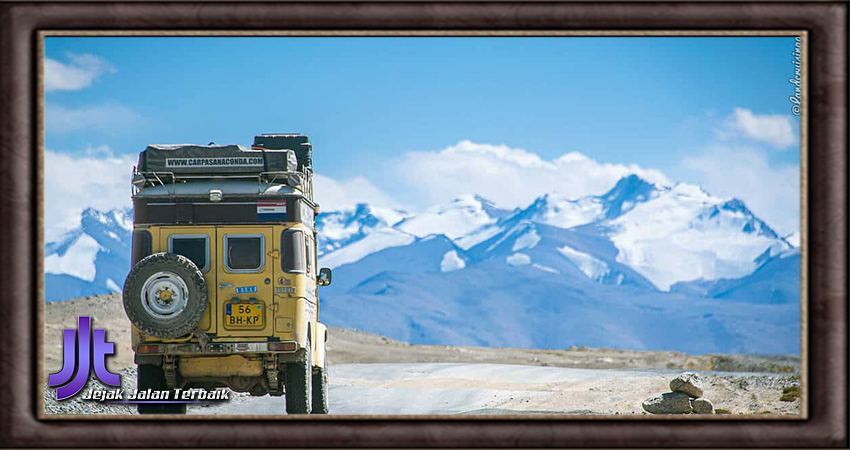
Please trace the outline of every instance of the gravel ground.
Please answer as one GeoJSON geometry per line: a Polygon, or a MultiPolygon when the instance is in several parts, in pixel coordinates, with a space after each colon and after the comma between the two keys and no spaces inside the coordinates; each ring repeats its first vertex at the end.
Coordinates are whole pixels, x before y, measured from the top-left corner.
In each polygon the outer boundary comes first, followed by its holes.
{"type": "MultiPolygon", "coordinates": [[[[82,395],[78,395],[66,400],[60,401],[56,400],[56,390],[44,383],[44,409],[46,414],[65,414],[69,415],[90,414],[127,415],[136,414],[136,405],[107,403],[92,401],[82,400],[82,395]]],[[[126,368],[117,372],[121,377],[121,387],[123,391],[130,392],[136,390],[136,374],[134,368],[126,368]]],[[[92,377],[80,393],[82,394],[90,390],[108,390],[115,389],[115,387],[102,384],[96,377],[92,377]]]]}
{"type": "MultiPolygon", "coordinates": [[[[644,414],[639,405],[645,398],[665,392],[668,384],[676,372],[667,370],[619,370],[552,368],[532,366],[479,364],[414,363],[410,364],[347,364],[335,366],[330,386],[331,414],[582,414],[593,415],[644,414]]],[[[773,414],[792,415],[800,413],[800,399],[789,402],[779,400],[784,388],[799,385],[798,378],[776,374],[740,374],[704,373],[705,398],[732,414],[773,414]]],[[[239,415],[246,414],[285,415],[285,398],[272,396],[253,397],[248,394],[231,392],[227,402],[190,404],[187,413],[195,415],[239,415]]],[[[135,405],[112,404],[74,399],[58,402],[53,389],[45,388],[45,409],[48,414],[96,414],[101,415],[136,414],[135,405]]],[[[135,374],[133,370],[122,370],[122,387],[126,391],[135,390],[135,374]]],[[[92,380],[86,389],[112,389],[92,380]]]]}
{"type": "MultiPolygon", "coordinates": [[[[469,414],[479,414],[483,411],[502,411],[509,414],[563,413],[596,414],[640,414],[639,406],[644,397],[666,392],[667,375],[679,370],[697,371],[704,376],[706,395],[716,406],[733,414],[799,414],[800,400],[780,401],[784,388],[799,384],[800,360],[797,356],[734,355],[694,355],[665,351],[638,351],[577,347],[549,350],[413,345],[363,331],[330,327],[327,355],[333,367],[360,366],[363,373],[369,372],[368,366],[374,364],[408,365],[419,364],[512,365],[546,369],[553,368],[596,370],[606,373],[633,371],[651,371],[666,377],[656,379],[641,377],[607,386],[594,384],[560,383],[541,384],[534,376],[528,380],[529,386],[486,384],[495,391],[495,400],[476,410],[465,410],[469,414]],[[502,398],[502,394],[517,390],[528,393],[524,396],[502,398]],[[629,386],[630,381],[644,383],[629,386]]],[[[135,391],[135,373],[130,346],[130,324],[124,314],[119,294],[111,294],[45,304],[44,352],[45,414],[136,414],[136,405],[111,404],[73,399],[60,402],[55,400],[55,390],[46,386],[48,374],[58,372],[62,365],[62,329],[76,327],[76,316],[93,316],[95,327],[106,329],[108,340],[116,343],[116,354],[106,359],[109,371],[122,374],[122,385],[125,391],[135,391]]],[[[332,370],[331,387],[342,401],[346,395],[369,395],[361,399],[367,407],[385,389],[433,389],[432,394],[447,387],[463,389],[483,389],[481,380],[471,381],[466,375],[450,380],[427,381],[414,374],[391,385],[372,386],[376,381],[391,382],[373,377],[345,376],[332,370]]],[[[222,414],[234,407],[261,404],[271,413],[283,414],[284,398],[252,397],[247,394],[231,393],[229,402],[222,404],[198,404],[189,406],[189,414],[222,414]]],[[[83,389],[111,389],[94,379],[83,389]]]]}

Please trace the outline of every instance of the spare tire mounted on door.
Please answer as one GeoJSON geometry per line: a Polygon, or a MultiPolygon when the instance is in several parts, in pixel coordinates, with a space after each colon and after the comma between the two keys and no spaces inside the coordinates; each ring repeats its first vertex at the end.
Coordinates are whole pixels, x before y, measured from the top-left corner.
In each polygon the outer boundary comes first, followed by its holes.
{"type": "Polygon", "coordinates": [[[198,325],[207,308],[208,290],[203,274],[189,258],[173,253],[157,253],[140,260],[130,272],[123,287],[123,303],[125,311],[133,324],[143,333],[163,339],[174,339],[190,334],[198,325]]]}

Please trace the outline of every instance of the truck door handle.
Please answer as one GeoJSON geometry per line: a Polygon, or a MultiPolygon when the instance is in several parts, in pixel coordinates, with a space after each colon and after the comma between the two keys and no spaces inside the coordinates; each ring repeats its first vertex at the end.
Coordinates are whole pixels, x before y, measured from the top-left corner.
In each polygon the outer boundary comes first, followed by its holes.
{"type": "Polygon", "coordinates": [[[234,285],[230,284],[220,284],[218,285],[219,289],[221,289],[227,287],[231,287],[234,285]]]}

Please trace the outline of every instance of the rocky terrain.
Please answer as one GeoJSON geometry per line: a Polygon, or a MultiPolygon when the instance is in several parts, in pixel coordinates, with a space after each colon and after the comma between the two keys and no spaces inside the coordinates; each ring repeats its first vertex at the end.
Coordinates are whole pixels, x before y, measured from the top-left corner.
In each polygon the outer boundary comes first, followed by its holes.
{"type": "MultiPolygon", "coordinates": [[[[682,369],[700,373],[705,398],[710,399],[717,414],[796,414],[800,413],[799,384],[800,359],[793,356],[693,355],[677,352],[619,350],[615,349],[575,347],[559,350],[413,345],[353,329],[331,328],[328,344],[329,360],[338,370],[332,371],[331,389],[337,399],[337,410],[347,414],[358,413],[348,407],[363,394],[365,401],[380,404],[381,400],[371,390],[409,393],[412,387],[425,398],[437,394],[456,395],[461,391],[478,399],[465,409],[461,404],[445,413],[488,414],[570,413],[575,414],[646,414],[641,405],[646,399],[667,390],[670,382],[682,369]],[[387,367],[392,370],[377,373],[369,367],[387,367]],[[516,378],[499,378],[505,372],[517,373],[516,378]],[[346,395],[352,402],[341,402],[346,395]],[[504,370],[506,364],[516,369],[504,370]],[[490,400],[479,401],[486,394],[490,400]]],[[[129,328],[119,294],[112,294],[44,304],[44,380],[62,366],[62,329],[76,327],[76,318],[81,315],[92,316],[94,328],[107,329],[107,340],[116,343],[116,355],[107,360],[110,371],[121,373],[124,387],[130,389],[135,385],[129,328]]],[[[95,404],[78,400],[56,402],[54,390],[47,388],[45,392],[45,412],[49,414],[134,414],[133,407],[95,404]]],[[[237,394],[231,402],[234,407],[244,403],[252,407],[281,399],[257,398],[237,394]]],[[[199,406],[189,412],[196,414],[216,413],[218,407],[199,406]]],[[[219,413],[239,413],[222,408],[219,413]]],[[[402,414],[415,412],[397,410],[402,414]]]]}

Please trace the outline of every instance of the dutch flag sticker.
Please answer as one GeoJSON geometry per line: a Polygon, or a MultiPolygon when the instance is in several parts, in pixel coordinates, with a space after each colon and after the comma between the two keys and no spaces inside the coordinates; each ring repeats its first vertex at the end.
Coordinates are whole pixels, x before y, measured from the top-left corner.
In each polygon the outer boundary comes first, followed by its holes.
{"type": "Polygon", "coordinates": [[[285,200],[261,200],[257,202],[257,219],[263,221],[273,220],[286,221],[286,204],[285,200]]]}

